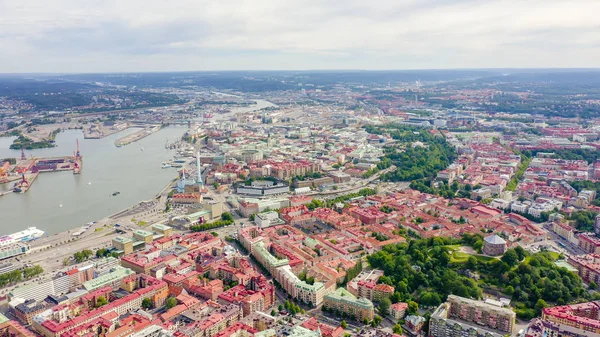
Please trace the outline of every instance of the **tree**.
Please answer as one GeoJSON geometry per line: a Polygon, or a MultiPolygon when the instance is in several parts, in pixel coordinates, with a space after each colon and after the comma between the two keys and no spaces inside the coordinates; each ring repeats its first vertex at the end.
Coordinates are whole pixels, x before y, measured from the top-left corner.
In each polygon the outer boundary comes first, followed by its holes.
{"type": "Polygon", "coordinates": [[[413,301],[408,301],[408,305],[407,312],[410,314],[414,314],[418,312],[419,306],[417,302],[413,301]]]}
{"type": "Polygon", "coordinates": [[[388,312],[391,305],[391,302],[389,298],[384,298],[380,301],[379,306],[379,311],[380,315],[387,315],[388,312]]]}
{"type": "Polygon", "coordinates": [[[506,253],[502,256],[501,260],[506,263],[511,267],[515,265],[519,262],[519,257],[517,253],[516,253],[514,249],[510,249],[506,251],[506,253]]]}
{"type": "Polygon", "coordinates": [[[421,303],[427,306],[436,306],[440,304],[441,304],[441,300],[439,294],[438,294],[434,292],[426,292],[421,295],[420,299],[421,303]]]}
{"type": "Polygon", "coordinates": [[[473,256],[469,256],[469,257],[465,266],[466,266],[467,269],[472,270],[476,270],[477,268],[478,259],[473,256]]]}
{"type": "Polygon", "coordinates": [[[594,290],[598,288],[597,284],[593,281],[591,282],[590,282],[588,286],[590,290],[591,289],[594,290]]]}
{"type": "Polygon", "coordinates": [[[396,303],[400,302],[402,298],[402,294],[398,291],[395,291],[390,297],[390,299],[392,303],[396,303]]]}
{"type": "Polygon", "coordinates": [[[369,324],[369,320],[365,317],[366,318],[363,318],[362,322],[364,325],[368,325],[369,324]]]}
{"type": "Polygon", "coordinates": [[[273,309],[270,314],[271,314],[271,316],[275,317],[277,314],[277,312],[273,309]]]}
{"type": "Polygon", "coordinates": [[[393,333],[400,335],[403,333],[403,330],[401,325],[399,324],[395,324],[397,325],[394,325],[392,329],[393,333]]]}
{"type": "Polygon", "coordinates": [[[278,310],[281,311],[283,310],[283,306],[281,304],[278,306],[278,310]]]}
{"type": "Polygon", "coordinates": [[[95,306],[98,308],[103,306],[107,304],[108,303],[107,299],[103,296],[101,296],[97,298],[95,306]]]}
{"type": "Polygon", "coordinates": [[[548,307],[547,303],[543,299],[539,299],[536,303],[534,308],[536,312],[536,315],[540,315],[542,311],[544,308],[548,307]]]}
{"type": "Polygon", "coordinates": [[[520,246],[516,246],[514,249],[515,252],[517,253],[519,261],[522,261],[528,254],[524,249],[524,248],[520,246]]]}
{"type": "Polygon", "coordinates": [[[149,298],[144,298],[142,301],[142,307],[147,310],[152,308],[153,303],[151,299],[149,298]]]}
{"type": "Polygon", "coordinates": [[[382,321],[382,317],[377,315],[376,315],[373,320],[372,322],[372,326],[375,327],[379,325],[382,321]]]}
{"type": "Polygon", "coordinates": [[[479,252],[481,252],[481,250],[483,246],[483,240],[479,239],[474,242],[472,246],[473,249],[479,252]]]}
{"type": "Polygon", "coordinates": [[[29,279],[43,273],[44,271],[42,267],[38,265],[34,265],[36,266],[25,268],[23,271],[23,278],[25,279],[29,279]]]}
{"type": "Polygon", "coordinates": [[[176,306],[178,303],[177,299],[174,297],[168,297],[165,302],[165,306],[166,310],[168,310],[176,306]]]}
{"type": "Polygon", "coordinates": [[[96,251],[96,256],[97,258],[101,258],[101,257],[105,256],[107,250],[105,248],[101,248],[96,251]]]}
{"type": "Polygon", "coordinates": [[[344,329],[348,328],[347,327],[347,323],[346,320],[342,320],[340,326],[344,329]]]}
{"type": "Polygon", "coordinates": [[[513,286],[510,285],[505,288],[505,293],[510,296],[512,296],[514,294],[515,290],[513,286]]]}
{"type": "Polygon", "coordinates": [[[221,214],[221,220],[226,221],[234,221],[234,219],[231,213],[227,212],[225,212],[221,214]]]}
{"type": "Polygon", "coordinates": [[[89,259],[93,254],[94,253],[90,250],[87,249],[82,251],[74,253],[73,257],[77,264],[85,261],[89,259]]]}

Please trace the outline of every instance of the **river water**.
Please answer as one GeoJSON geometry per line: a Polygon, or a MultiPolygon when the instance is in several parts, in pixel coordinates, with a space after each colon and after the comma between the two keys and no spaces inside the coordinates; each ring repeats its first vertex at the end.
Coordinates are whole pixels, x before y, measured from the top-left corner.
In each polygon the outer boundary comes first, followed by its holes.
{"type": "MultiPolygon", "coordinates": [[[[71,229],[116,213],[143,200],[151,199],[171,180],[178,176],[175,168],[161,169],[161,163],[173,158],[174,150],[165,150],[165,143],[167,139],[171,142],[181,137],[188,127],[167,127],[134,143],[118,148],[113,144],[116,139],[139,130],[134,128],[125,130],[102,139],[84,139],[81,130],[69,130],[59,133],[56,138],[56,147],[47,149],[26,150],[26,156],[42,157],[65,156],[72,155],[76,147],[76,139],[79,139],[81,153],[83,157],[83,169],[80,175],[73,175],[72,171],[41,173],[27,192],[23,194],[11,193],[0,197],[0,234],[9,234],[34,226],[51,234],[71,229]],[[119,191],[120,195],[112,196],[114,191],[119,191]]],[[[266,100],[258,100],[255,106],[234,108],[231,113],[214,116],[216,120],[228,118],[235,113],[251,111],[274,105],[266,100]]],[[[20,150],[10,150],[9,146],[14,138],[0,138],[0,158],[16,157],[20,159],[20,150]]],[[[8,190],[12,184],[0,185],[0,191],[8,190]]]]}
{"type": "MultiPolygon", "coordinates": [[[[153,198],[169,181],[177,176],[176,169],[161,169],[161,163],[173,158],[174,150],[168,150],[164,147],[167,137],[171,142],[177,137],[181,137],[187,129],[183,127],[167,127],[135,143],[118,148],[114,144],[114,140],[139,129],[129,129],[102,139],[84,139],[81,130],[68,130],[57,135],[56,140],[57,147],[26,151],[26,156],[46,157],[72,155],[78,138],[83,159],[83,169],[81,175],[74,175],[71,171],[42,173],[37,178],[28,192],[21,194],[10,194],[0,197],[0,234],[9,234],[33,225],[51,234],[70,229],[115,213],[140,201],[153,198]],[[119,191],[120,195],[112,196],[114,191],[119,191]]],[[[0,158],[14,157],[20,158],[20,151],[8,150],[13,138],[0,138],[0,158]]]]}

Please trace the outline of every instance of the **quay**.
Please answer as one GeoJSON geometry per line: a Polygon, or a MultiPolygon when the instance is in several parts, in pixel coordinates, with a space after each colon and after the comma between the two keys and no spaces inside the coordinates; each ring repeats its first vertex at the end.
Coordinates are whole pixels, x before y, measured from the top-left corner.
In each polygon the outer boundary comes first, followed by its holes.
{"type": "Polygon", "coordinates": [[[96,123],[86,126],[83,130],[85,139],[100,139],[106,137],[124,130],[130,127],[128,122],[119,122],[110,125],[106,125],[101,123],[96,123]]]}
{"type": "Polygon", "coordinates": [[[0,194],[0,196],[11,192],[18,193],[26,193],[40,173],[47,172],[73,171],[73,174],[80,174],[82,169],[83,160],[79,148],[79,143],[77,140],[77,148],[72,156],[42,158],[38,158],[31,156],[28,160],[25,153],[22,149],[20,159],[12,158],[6,160],[0,168],[0,184],[13,184],[10,191],[0,194]]]}
{"type": "Polygon", "coordinates": [[[145,128],[134,133],[120,138],[115,141],[115,146],[119,147],[127,145],[142,139],[160,130],[161,127],[159,125],[155,125],[155,126],[145,128]]]}

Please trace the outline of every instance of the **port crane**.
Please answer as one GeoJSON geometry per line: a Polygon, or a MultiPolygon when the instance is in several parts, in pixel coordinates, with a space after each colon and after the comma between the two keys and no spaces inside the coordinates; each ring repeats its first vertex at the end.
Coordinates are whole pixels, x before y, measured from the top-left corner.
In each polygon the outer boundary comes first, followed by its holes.
{"type": "Polygon", "coordinates": [[[77,138],[76,140],[76,159],[79,159],[81,156],[79,142],[77,138]]]}
{"type": "Polygon", "coordinates": [[[29,182],[26,178],[24,173],[22,173],[21,181],[19,183],[15,184],[15,188],[17,185],[21,187],[26,186],[27,186],[29,187],[30,183],[29,182]]]}

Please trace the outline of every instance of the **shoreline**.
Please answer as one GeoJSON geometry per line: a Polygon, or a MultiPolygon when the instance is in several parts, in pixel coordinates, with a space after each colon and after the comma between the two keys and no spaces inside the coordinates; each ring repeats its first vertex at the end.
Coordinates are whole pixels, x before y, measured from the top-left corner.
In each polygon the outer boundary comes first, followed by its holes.
{"type": "Polygon", "coordinates": [[[117,139],[114,143],[116,147],[120,147],[128,145],[136,142],[157,132],[161,129],[160,126],[152,126],[144,128],[143,129],[117,139]]]}
{"type": "MultiPolygon", "coordinates": [[[[132,209],[142,201],[152,199],[177,177],[175,170],[165,170],[160,168],[161,163],[171,158],[175,153],[164,148],[164,139],[182,135],[186,129],[179,127],[163,128],[140,142],[146,148],[140,152],[139,145],[117,149],[113,143],[119,135],[115,135],[102,141],[88,140],[81,143],[81,130],[74,130],[58,139],[59,148],[75,143],[75,139],[79,139],[83,154],[86,158],[87,169],[72,178],[70,170],[66,172],[69,176],[62,174],[44,176],[43,184],[38,187],[39,179],[35,180],[35,186],[25,194],[37,192],[25,198],[11,192],[14,183],[20,181],[21,177],[12,177],[13,183],[0,185],[0,210],[6,212],[13,225],[3,229],[2,234],[8,235],[31,226],[36,226],[51,236],[56,233],[64,232],[107,217],[112,216],[126,209],[132,209]],[[136,180],[138,176],[149,177],[152,181],[137,188],[136,180]],[[65,193],[65,189],[81,192],[83,200],[73,194],[65,193]],[[115,191],[120,191],[124,196],[105,198],[115,191]],[[50,213],[50,220],[46,221],[43,213],[54,212],[55,208],[57,213],[50,213]],[[21,212],[26,208],[36,214],[21,212]],[[40,195],[46,201],[40,204],[40,195]],[[61,203],[66,207],[58,208],[61,203]],[[121,167],[125,175],[120,174],[121,167]],[[102,183],[106,181],[112,186],[102,183]],[[149,174],[145,172],[148,167],[149,174]]],[[[63,156],[62,150],[47,149],[25,154],[30,157],[50,159],[63,156]]],[[[0,158],[18,155],[17,151],[3,150],[0,158]]],[[[120,135],[129,134],[134,130],[122,130],[120,135]]],[[[2,144],[10,144],[7,137],[2,144]]]]}

